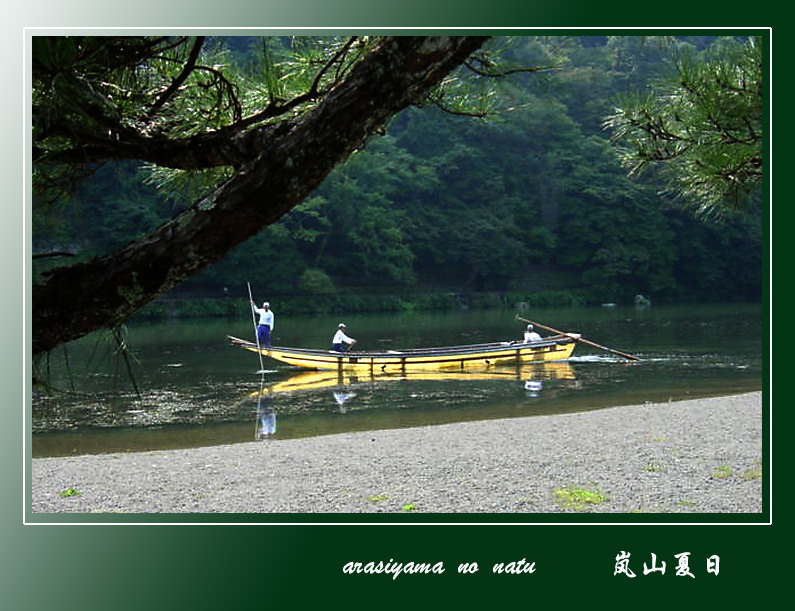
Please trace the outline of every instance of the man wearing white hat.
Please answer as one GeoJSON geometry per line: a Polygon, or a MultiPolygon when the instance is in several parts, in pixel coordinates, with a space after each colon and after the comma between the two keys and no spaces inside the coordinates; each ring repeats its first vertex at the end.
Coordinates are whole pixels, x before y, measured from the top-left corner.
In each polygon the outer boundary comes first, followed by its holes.
{"type": "Polygon", "coordinates": [[[351,346],[356,343],[356,340],[350,337],[345,334],[346,325],[344,323],[340,323],[332,341],[332,350],[339,352],[345,352],[348,348],[345,347],[345,343],[351,346]]]}
{"type": "Polygon", "coordinates": [[[257,333],[257,337],[260,345],[269,347],[271,334],[274,327],[274,314],[270,309],[269,302],[264,302],[262,308],[257,308],[253,300],[251,300],[251,306],[254,313],[258,315],[257,333]]]}

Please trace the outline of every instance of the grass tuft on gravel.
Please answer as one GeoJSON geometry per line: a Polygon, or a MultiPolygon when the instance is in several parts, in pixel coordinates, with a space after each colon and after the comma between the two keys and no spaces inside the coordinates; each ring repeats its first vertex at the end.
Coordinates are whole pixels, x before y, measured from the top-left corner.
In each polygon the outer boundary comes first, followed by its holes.
{"type": "Polygon", "coordinates": [[[554,499],[565,508],[580,511],[584,509],[589,505],[595,505],[607,502],[608,499],[606,495],[597,489],[588,489],[569,486],[564,488],[556,489],[553,494],[554,499]]]}

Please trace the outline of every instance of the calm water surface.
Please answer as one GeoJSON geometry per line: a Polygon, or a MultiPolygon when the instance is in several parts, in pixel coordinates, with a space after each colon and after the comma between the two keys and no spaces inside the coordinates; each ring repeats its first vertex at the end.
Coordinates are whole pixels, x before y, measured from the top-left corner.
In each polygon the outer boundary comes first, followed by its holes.
{"type": "MultiPolygon", "coordinates": [[[[55,353],[40,367],[39,376],[49,381],[50,389],[35,391],[32,401],[32,454],[37,457],[109,452],[167,449],[372,430],[498,418],[544,415],[761,390],[764,382],[762,310],[759,305],[730,305],[636,308],[533,309],[522,312],[522,316],[565,331],[582,333],[586,339],[643,358],[641,362],[628,361],[580,343],[571,362],[546,366],[504,366],[485,373],[416,376],[354,377],[299,370],[266,359],[263,370],[256,355],[227,344],[226,335],[250,338],[253,334],[250,320],[185,320],[129,325],[126,338],[131,358],[127,362],[104,334],[94,335],[55,353]]],[[[327,349],[338,322],[345,322],[359,349],[417,347],[518,339],[524,329],[513,311],[495,310],[435,314],[361,315],[339,318],[279,316],[278,304],[273,304],[277,315],[273,344],[327,349]]]]}

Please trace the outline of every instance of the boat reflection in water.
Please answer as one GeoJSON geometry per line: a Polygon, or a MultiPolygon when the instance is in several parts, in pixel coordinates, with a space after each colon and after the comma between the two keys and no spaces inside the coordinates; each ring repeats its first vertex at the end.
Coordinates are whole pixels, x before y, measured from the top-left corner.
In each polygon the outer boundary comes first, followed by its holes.
{"type": "Polygon", "coordinates": [[[276,432],[276,402],[297,395],[328,392],[341,415],[349,410],[348,403],[358,396],[357,388],[378,388],[381,384],[395,382],[421,382],[506,381],[519,383],[528,398],[538,397],[543,393],[545,383],[551,381],[576,381],[575,371],[568,362],[546,362],[502,367],[495,366],[457,371],[443,370],[409,372],[400,374],[394,373],[357,372],[348,370],[299,371],[288,378],[272,382],[266,382],[264,375],[259,389],[246,397],[257,401],[256,439],[273,438],[276,432]]]}

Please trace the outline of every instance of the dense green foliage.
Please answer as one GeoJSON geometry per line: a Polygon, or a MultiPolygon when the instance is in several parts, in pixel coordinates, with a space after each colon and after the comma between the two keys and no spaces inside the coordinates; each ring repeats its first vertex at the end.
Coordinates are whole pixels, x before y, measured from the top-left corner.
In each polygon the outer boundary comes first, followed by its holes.
{"type": "Polygon", "coordinates": [[[626,96],[621,106],[606,123],[615,131],[615,139],[627,147],[623,154],[625,163],[635,173],[652,164],[662,165],[668,187],[701,213],[721,215],[727,208],[742,208],[755,201],[763,179],[763,153],[764,133],[762,127],[764,95],[762,41],[752,38],[744,45],[718,43],[709,48],[702,57],[697,58],[687,46],[677,52],[676,79],[657,86],[653,92],[626,96]]]}
{"type": "MultiPolygon", "coordinates": [[[[448,293],[501,293],[500,301],[555,300],[629,303],[638,292],[657,301],[760,298],[762,283],[762,237],[759,200],[747,209],[717,220],[692,217],[674,196],[664,194],[660,177],[651,172],[630,179],[602,123],[613,110],[618,96],[676,73],[669,46],[640,37],[524,37],[512,40],[507,55],[519,63],[557,67],[540,75],[528,73],[499,85],[502,108],[485,119],[454,115],[435,108],[412,108],[397,116],[386,132],[337,169],[314,194],[285,217],[179,288],[178,294],[217,297],[242,295],[247,280],[261,299],[282,295],[294,311],[314,308],[320,294],[327,308],[373,308],[447,307],[458,302],[448,293]],[[363,293],[382,297],[351,297],[363,293]]],[[[82,181],[71,200],[34,217],[34,248],[39,252],[69,250],[86,257],[115,249],[153,228],[187,203],[206,176],[151,174],[129,163],[102,166],[90,180],[82,181]]],[[[674,45],[695,58],[716,44],[741,49],[743,41],[686,39],[674,45]]],[[[234,39],[237,56],[246,57],[245,41],[234,39]]]]}

